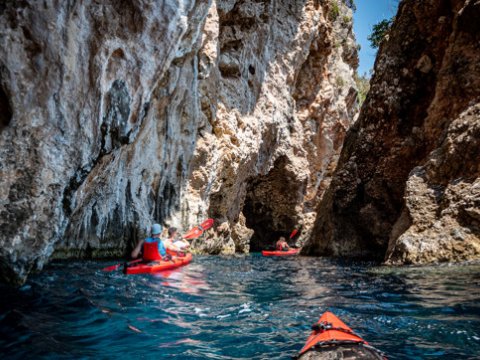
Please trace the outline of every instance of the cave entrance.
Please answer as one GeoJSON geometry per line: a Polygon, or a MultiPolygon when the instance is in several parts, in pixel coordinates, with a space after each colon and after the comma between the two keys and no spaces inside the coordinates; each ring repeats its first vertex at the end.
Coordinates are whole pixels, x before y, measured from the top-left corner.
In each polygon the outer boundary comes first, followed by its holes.
{"type": "Polygon", "coordinates": [[[250,252],[257,252],[266,249],[273,249],[277,240],[281,236],[285,236],[287,240],[291,232],[297,224],[298,220],[298,214],[297,210],[298,206],[303,200],[305,185],[288,165],[288,161],[285,157],[281,157],[275,163],[271,171],[266,175],[253,178],[248,183],[247,188],[247,192],[243,209],[243,213],[246,219],[246,226],[255,231],[250,241],[250,252]]]}

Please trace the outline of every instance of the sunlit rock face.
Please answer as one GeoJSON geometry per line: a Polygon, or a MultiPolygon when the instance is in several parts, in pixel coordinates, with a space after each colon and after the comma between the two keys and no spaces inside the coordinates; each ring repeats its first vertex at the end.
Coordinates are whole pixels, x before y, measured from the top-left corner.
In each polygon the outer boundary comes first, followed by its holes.
{"type": "Polygon", "coordinates": [[[353,70],[357,65],[357,56],[351,21],[352,11],[343,5],[332,9],[332,2],[294,1],[269,2],[226,1],[213,6],[205,26],[199,66],[204,75],[200,88],[202,114],[210,126],[200,133],[188,183],[186,200],[182,205],[182,216],[206,212],[220,224],[229,244],[224,252],[256,250],[273,245],[279,236],[289,234],[295,226],[303,225],[303,237],[307,235],[315,213],[315,206],[322,194],[337,160],[344,134],[355,116],[357,110],[355,85],[352,78],[353,70]]]}
{"type": "Polygon", "coordinates": [[[208,216],[216,217],[215,235],[209,243],[198,241],[198,249],[216,254],[248,250],[252,236],[259,246],[268,245],[277,234],[291,231],[293,226],[304,223],[305,234],[336,162],[344,135],[356,113],[356,93],[352,75],[357,61],[350,11],[344,4],[332,9],[332,2],[305,1],[139,1],[46,1],[9,2],[0,4],[0,273],[3,280],[20,284],[32,270],[40,269],[49,258],[120,256],[155,222],[188,228],[208,216]]]}
{"type": "Polygon", "coordinates": [[[480,3],[476,1],[422,1],[406,0],[401,2],[396,20],[387,40],[381,47],[375,66],[375,74],[371,82],[371,90],[356,122],[347,135],[337,169],[330,186],[318,208],[318,215],[312,236],[304,250],[308,254],[369,257],[386,260],[394,264],[468,260],[480,257],[480,182],[480,132],[480,46],[480,3]]]}

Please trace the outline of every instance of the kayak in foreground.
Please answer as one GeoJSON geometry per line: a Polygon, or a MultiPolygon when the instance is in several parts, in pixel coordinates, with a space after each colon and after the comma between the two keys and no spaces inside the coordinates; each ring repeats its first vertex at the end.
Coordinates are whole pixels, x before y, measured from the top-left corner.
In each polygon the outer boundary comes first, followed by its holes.
{"type": "Polygon", "coordinates": [[[312,326],[312,332],[298,356],[297,359],[305,360],[309,359],[313,360],[342,359],[386,360],[386,357],[378,350],[371,346],[359,336],[354,333],[348,326],[332,313],[327,311],[322,315],[317,323],[312,326]]]}
{"type": "Polygon", "coordinates": [[[189,264],[192,260],[192,254],[189,253],[184,256],[172,256],[170,260],[162,260],[145,263],[127,263],[123,270],[125,274],[134,274],[155,273],[163,271],[169,270],[189,264]]]}
{"type": "Polygon", "coordinates": [[[263,256],[288,256],[295,255],[299,253],[300,249],[291,249],[287,251],[281,251],[277,250],[275,251],[271,251],[263,250],[262,253],[263,256]]]}

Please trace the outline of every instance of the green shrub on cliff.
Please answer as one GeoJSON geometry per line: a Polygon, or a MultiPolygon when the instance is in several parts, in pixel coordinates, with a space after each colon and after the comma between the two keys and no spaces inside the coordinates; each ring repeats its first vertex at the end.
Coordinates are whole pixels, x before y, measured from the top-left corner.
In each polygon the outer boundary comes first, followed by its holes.
{"type": "Polygon", "coordinates": [[[374,25],[373,24],[372,32],[367,38],[370,42],[372,48],[379,48],[384,39],[387,37],[394,19],[395,18],[390,18],[392,19],[385,19],[374,25]]]}
{"type": "Polygon", "coordinates": [[[329,13],[329,17],[331,21],[335,21],[338,17],[340,14],[340,8],[338,3],[336,0],[332,0],[330,3],[331,9],[330,7],[329,13]]]}
{"type": "Polygon", "coordinates": [[[342,24],[343,26],[347,26],[351,24],[352,20],[352,18],[350,16],[344,15],[342,19],[342,24]]]}
{"type": "MultiPolygon", "coordinates": [[[[344,4],[348,7],[354,11],[356,10],[356,6],[354,2],[354,0],[330,0],[330,8],[329,13],[328,15],[330,20],[333,21],[337,20],[340,15],[341,11],[339,3],[339,1],[343,1],[344,4]]],[[[351,22],[351,18],[349,16],[345,15],[343,18],[343,24],[347,24],[351,22]]]]}

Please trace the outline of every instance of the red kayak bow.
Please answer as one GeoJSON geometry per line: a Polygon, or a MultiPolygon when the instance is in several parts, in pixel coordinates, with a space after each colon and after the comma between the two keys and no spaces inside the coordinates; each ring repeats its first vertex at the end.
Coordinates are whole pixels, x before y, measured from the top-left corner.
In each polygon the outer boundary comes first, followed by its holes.
{"type": "Polygon", "coordinates": [[[314,350],[315,354],[310,354],[309,359],[331,359],[336,358],[343,359],[342,354],[347,353],[355,356],[351,358],[359,359],[370,360],[386,360],[386,357],[378,350],[369,345],[364,339],[354,333],[352,329],[348,327],[345,323],[332,313],[327,311],[321,316],[319,320],[312,328],[312,332],[299,354],[299,358],[303,360],[305,354],[314,350]]]}
{"type": "Polygon", "coordinates": [[[200,237],[204,232],[206,230],[210,229],[214,224],[214,220],[210,218],[209,218],[199,225],[195,227],[186,233],[183,237],[185,239],[194,239],[200,237]]]}

